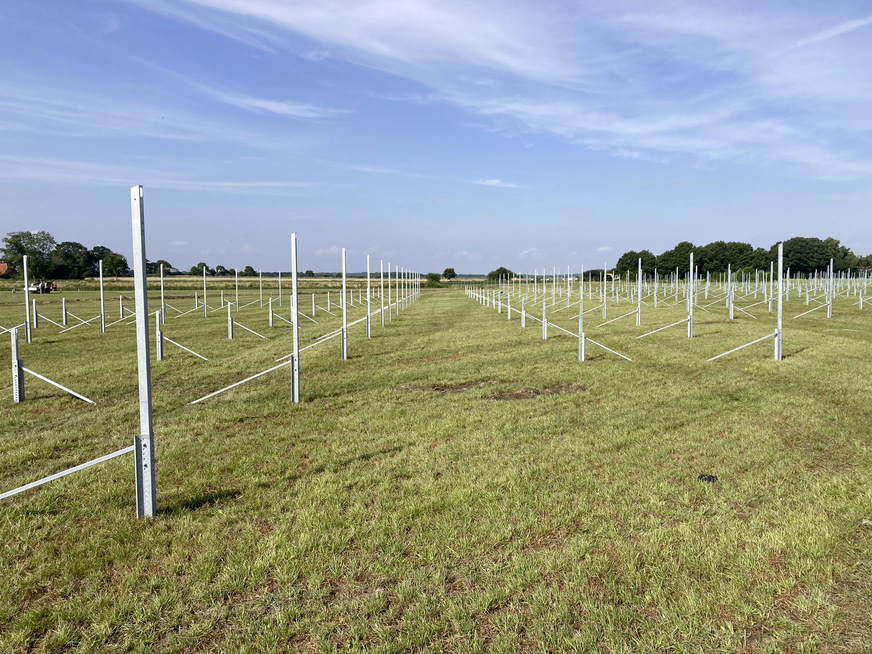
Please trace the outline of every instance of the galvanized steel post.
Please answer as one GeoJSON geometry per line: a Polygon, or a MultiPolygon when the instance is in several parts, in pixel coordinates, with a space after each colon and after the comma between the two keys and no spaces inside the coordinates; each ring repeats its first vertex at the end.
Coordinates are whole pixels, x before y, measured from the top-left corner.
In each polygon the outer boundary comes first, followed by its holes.
{"type": "Polygon", "coordinates": [[[156,509],[151,383],[149,349],[145,235],[143,190],[141,186],[133,186],[131,190],[134,278],[139,389],[140,429],[135,438],[135,464],[137,511],[137,517],[154,517],[156,509]]]}
{"type": "Polygon", "coordinates": [[[779,242],[778,247],[778,279],[777,290],[778,294],[777,305],[777,323],[775,339],[775,349],[774,356],[775,360],[782,360],[783,322],[782,308],[783,292],[783,242],[779,242]]]}
{"type": "Polygon", "coordinates": [[[688,295],[687,305],[688,313],[688,339],[693,337],[693,299],[694,270],[694,256],[692,251],[690,257],[689,272],[688,281],[690,285],[688,295]]]}
{"type": "Polygon", "coordinates": [[[370,255],[367,253],[367,285],[366,304],[367,308],[366,325],[366,332],[367,338],[371,338],[371,282],[370,277],[371,273],[370,270],[370,255]]]}
{"type": "Polygon", "coordinates": [[[298,295],[297,272],[297,234],[292,232],[291,239],[292,290],[292,303],[291,307],[292,325],[292,333],[293,351],[291,365],[292,402],[296,403],[300,402],[299,350],[299,344],[298,295]]]}
{"type": "Polygon", "coordinates": [[[161,295],[161,310],[160,314],[161,318],[161,323],[165,324],[166,307],[164,291],[164,265],[162,262],[160,265],[160,273],[161,295]]]}
{"type": "Polygon", "coordinates": [[[342,258],[341,264],[342,268],[342,319],[341,344],[341,356],[342,360],[347,360],[347,321],[346,280],[346,249],[342,248],[341,256],[342,258]]]}
{"type": "Polygon", "coordinates": [[[29,289],[27,255],[23,255],[24,282],[25,306],[26,321],[25,319],[25,343],[30,344],[32,339],[30,308],[29,289]]]}
{"type": "Polygon", "coordinates": [[[102,258],[99,262],[99,273],[100,295],[100,325],[101,333],[105,333],[105,312],[104,295],[103,272],[103,261],[102,258]]]}
{"type": "Polygon", "coordinates": [[[19,355],[18,331],[16,327],[10,330],[11,336],[12,364],[13,400],[16,404],[24,401],[25,397],[23,363],[19,355]]]}

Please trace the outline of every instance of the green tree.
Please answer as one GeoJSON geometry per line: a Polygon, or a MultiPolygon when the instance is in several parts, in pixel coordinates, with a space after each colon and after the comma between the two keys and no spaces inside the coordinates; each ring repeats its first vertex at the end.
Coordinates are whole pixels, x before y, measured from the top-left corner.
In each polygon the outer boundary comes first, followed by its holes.
{"type": "Polygon", "coordinates": [[[252,266],[248,265],[244,269],[241,273],[242,276],[257,276],[257,272],[252,266]]]}
{"type": "Polygon", "coordinates": [[[306,270],[304,274],[304,276],[308,278],[312,278],[316,276],[315,275],[314,271],[310,270],[306,270]]]}
{"type": "Polygon", "coordinates": [[[615,271],[623,276],[622,278],[635,280],[638,273],[638,267],[639,259],[642,258],[642,270],[643,276],[653,275],[657,262],[657,257],[648,250],[643,250],[639,252],[631,251],[623,254],[618,260],[615,267],[615,271]]]}
{"type": "Polygon", "coordinates": [[[516,275],[512,271],[504,267],[500,267],[488,273],[487,278],[489,282],[497,281],[501,278],[512,278],[516,275]]]}
{"type": "Polygon", "coordinates": [[[103,270],[105,275],[116,277],[129,275],[130,269],[128,263],[125,257],[113,252],[105,257],[103,260],[103,270]]]}
{"type": "Polygon", "coordinates": [[[168,261],[161,259],[154,262],[154,274],[159,274],[160,270],[161,264],[163,264],[164,274],[176,274],[178,271],[168,261]]]}
{"type": "Polygon", "coordinates": [[[445,269],[442,275],[443,278],[450,281],[458,276],[457,275],[453,267],[450,267],[445,269]]]}
{"type": "Polygon", "coordinates": [[[425,288],[440,288],[441,286],[440,282],[441,278],[439,273],[432,273],[427,273],[426,278],[424,285],[425,288]]]}
{"type": "Polygon", "coordinates": [[[204,269],[207,276],[216,276],[216,270],[210,267],[204,262],[200,262],[194,266],[193,265],[188,274],[193,275],[202,276],[204,269]]]}
{"type": "Polygon", "coordinates": [[[91,266],[91,273],[94,277],[98,274],[100,261],[105,259],[108,255],[112,254],[112,250],[105,246],[99,245],[97,246],[93,246],[89,251],[91,266]]]}
{"type": "Polygon", "coordinates": [[[28,274],[33,278],[48,277],[52,271],[51,254],[56,246],[56,240],[46,231],[16,231],[8,233],[4,238],[2,253],[0,257],[4,261],[13,265],[23,274],[23,257],[28,256],[28,274]]]}
{"type": "Polygon", "coordinates": [[[690,242],[684,241],[677,244],[674,248],[663,253],[657,257],[657,268],[659,273],[665,274],[675,270],[676,268],[681,272],[687,272],[689,268],[689,261],[690,253],[695,250],[695,246],[690,242]]]}
{"type": "Polygon", "coordinates": [[[90,251],[81,243],[65,241],[57,245],[50,255],[51,269],[51,277],[58,279],[82,279],[90,274],[92,266],[90,251]]]}
{"type": "MultiPolygon", "coordinates": [[[[832,254],[826,243],[818,238],[794,237],[783,242],[784,266],[785,270],[789,267],[792,273],[808,274],[817,270],[823,270],[827,268],[832,254]]],[[[764,269],[769,267],[769,261],[777,261],[777,253],[778,247],[776,243],[770,249],[764,269]]]]}

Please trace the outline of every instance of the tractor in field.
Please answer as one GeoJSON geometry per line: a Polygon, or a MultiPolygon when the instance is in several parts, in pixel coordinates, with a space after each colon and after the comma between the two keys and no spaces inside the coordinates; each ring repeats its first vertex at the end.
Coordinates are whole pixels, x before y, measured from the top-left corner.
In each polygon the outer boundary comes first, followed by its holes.
{"type": "Polygon", "coordinates": [[[56,284],[50,281],[42,280],[32,282],[28,289],[30,293],[45,294],[53,292],[58,290],[56,284]]]}

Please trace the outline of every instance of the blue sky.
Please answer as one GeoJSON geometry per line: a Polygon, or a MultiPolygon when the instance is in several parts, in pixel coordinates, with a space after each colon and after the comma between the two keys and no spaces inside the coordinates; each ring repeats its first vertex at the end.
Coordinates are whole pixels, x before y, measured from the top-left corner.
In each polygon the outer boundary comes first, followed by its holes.
{"type": "Polygon", "coordinates": [[[307,2],[288,0],[13,0],[0,6],[0,232],[46,229],[56,237],[131,253],[129,186],[144,185],[148,255],[186,269],[195,263],[289,271],[289,234],[298,232],[300,269],[339,270],[341,247],[348,248],[348,270],[364,270],[365,256],[421,271],[485,272],[502,265],[516,270],[611,265],[627,249],[661,252],[681,241],[741,240],[763,248],[789,236],[834,236],[860,254],[872,253],[872,9],[868,2],[694,2],[649,0],[590,3],[539,0],[323,0],[307,2]]]}

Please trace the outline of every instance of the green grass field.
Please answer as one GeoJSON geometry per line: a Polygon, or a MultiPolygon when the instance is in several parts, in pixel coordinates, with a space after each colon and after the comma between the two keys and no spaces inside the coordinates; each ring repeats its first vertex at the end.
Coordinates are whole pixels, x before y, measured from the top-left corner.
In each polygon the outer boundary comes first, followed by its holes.
{"type": "MultiPolygon", "coordinates": [[[[637,341],[635,336],[684,317],[684,307],[644,307],[642,328],[630,317],[601,328],[586,318],[586,334],[634,359],[629,363],[589,345],[587,362],[577,362],[577,340],[552,328],[545,342],[539,326],[481,306],[456,289],[429,291],[382,328],[376,316],[369,340],[361,323],[349,332],[349,359],[342,362],[337,338],[304,352],[301,359],[301,404],[292,405],[286,367],[193,407],[188,402],[267,368],[290,350],[291,326],[279,320],[271,330],[259,301],[238,312],[239,322],[269,338],[240,331],[228,341],[225,310],[168,315],[165,335],[209,358],[206,363],[168,344],[165,361],[152,363],[158,508],[155,520],[136,520],[132,456],[125,456],[0,502],[0,651],[323,652],[869,652],[872,646],[872,496],[872,306],[860,311],[854,298],[838,297],[831,320],[822,310],[793,321],[806,307],[795,298],[787,307],[783,361],[773,361],[771,339],[710,364],[706,359],[773,331],[775,317],[761,306],[731,322],[722,303],[697,313],[693,340],[682,325],[637,341]]],[[[131,444],[139,424],[134,327],[119,323],[103,334],[89,325],[66,332],[44,321],[21,351],[24,365],[97,401],[95,408],[28,376],[25,403],[12,403],[9,335],[0,336],[6,371],[0,378],[0,492],[131,444]]],[[[65,290],[69,310],[86,320],[98,312],[94,286],[65,290]]],[[[24,322],[23,295],[0,285],[0,326],[24,322]]],[[[338,326],[339,318],[320,312],[317,324],[301,319],[302,346],[338,326]]],[[[36,298],[41,313],[59,323],[61,294],[36,298]]],[[[173,287],[171,303],[183,312],[193,307],[194,279],[188,289],[173,287]]],[[[108,323],[117,319],[122,280],[107,298],[108,323]]],[[[558,305],[548,317],[571,331],[577,326],[558,305]]],[[[632,309],[626,301],[609,309],[611,318],[632,309]]],[[[245,302],[258,299],[256,287],[245,287],[245,302]]],[[[311,301],[303,294],[300,308],[310,315],[311,301]]],[[[364,315],[356,300],[349,319],[364,315]]]]}

